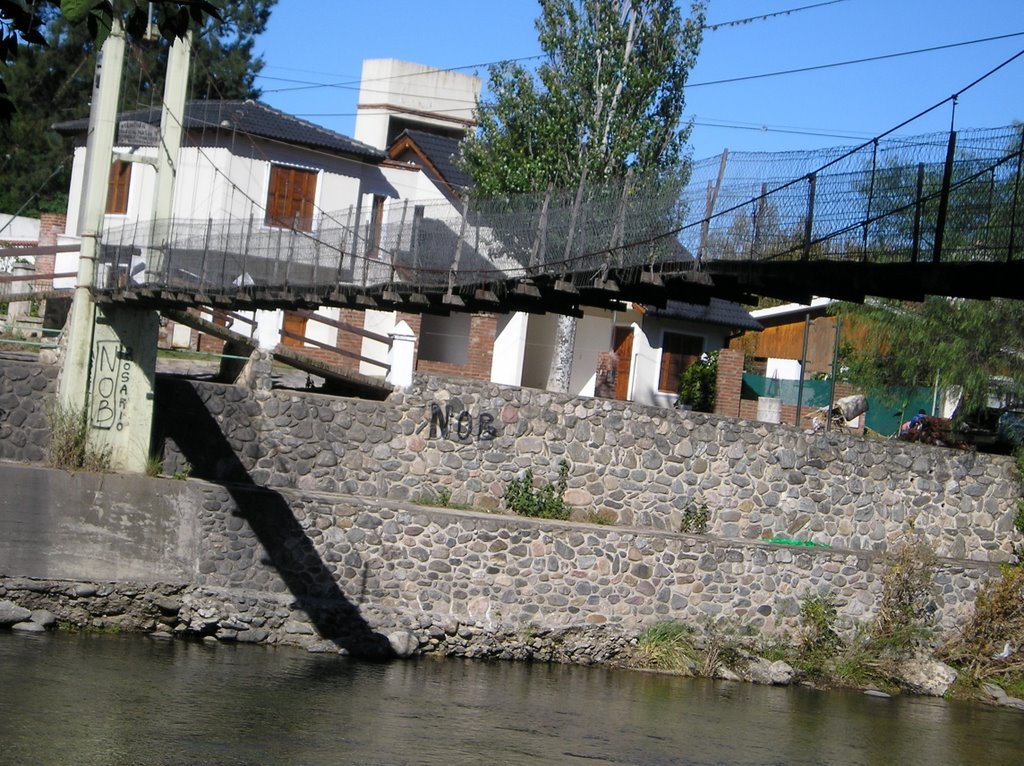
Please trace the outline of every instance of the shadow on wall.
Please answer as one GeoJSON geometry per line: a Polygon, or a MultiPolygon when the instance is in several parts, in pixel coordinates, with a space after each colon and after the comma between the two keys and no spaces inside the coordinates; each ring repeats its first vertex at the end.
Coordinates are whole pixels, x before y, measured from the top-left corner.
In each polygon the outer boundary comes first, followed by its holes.
{"type": "Polygon", "coordinates": [[[196,468],[194,475],[220,485],[228,492],[235,506],[234,513],[247,523],[266,552],[266,564],[274,568],[294,598],[294,605],[306,614],[320,636],[356,656],[383,658],[390,654],[390,646],[387,637],[373,631],[352,602],[344,594],[296,519],[289,505],[279,493],[255,483],[193,387],[187,384],[166,385],[166,380],[158,395],[161,401],[153,431],[154,454],[161,454],[165,441],[172,441],[187,461],[196,468]]]}

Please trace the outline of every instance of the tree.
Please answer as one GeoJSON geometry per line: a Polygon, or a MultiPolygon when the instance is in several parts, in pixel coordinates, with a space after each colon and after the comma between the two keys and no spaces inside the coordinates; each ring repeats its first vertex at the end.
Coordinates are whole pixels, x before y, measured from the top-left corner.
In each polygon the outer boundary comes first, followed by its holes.
{"type": "Polygon", "coordinates": [[[877,391],[913,386],[937,386],[942,390],[956,390],[960,399],[955,418],[960,422],[984,415],[991,394],[1001,393],[1007,398],[1024,397],[1024,302],[998,299],[988,301],[953,299],[932,296],[919,303],[903,303],[895,301],[873,301],[862,305],[842,304],[839,310],[842,315],[855,317],[866,329],[863,344],[847,358],[850,380],[868,389],[877,391]]]}
{"type": "MultiPolygon", "coordinates": [[[[864,341],[849,359],[851,380],[875,391],[931,385],[960,395],[955,417],[959,422],[984,416],[991,395],[1002,396],[1005,402],[1024,398],[1024,302],[1008,300],[957,300],[932,296],[921,302],[873,301],[860,305],[843,303],[838,311],[862,324],[864,341]]],[[[1022,221],[1024,201],[1019,192],[1018,164],[1021,150],[1021,125],[1016,125],[1001,155],[1006,160],[992,167],[991,159],[963,156],[954,183],[941,254],[943,261],[1001,259],[1007,257],[1013,220],[1022,221]]],[[[878,173],[872,188],[875,211],[895,210],[870,229],[869,252],[891,253],[908,260],[915,228],[922,231],[922,259],[930,259],[941,187],[941,168],[929,168],[924,175],[920,217],[915,226],[916,167],[889,167],[878,173]]]]}
{"type": "MultiPolygon", "coordinates": [[[[706,4],[694,1],[689,18],[683,19],[674,0],[541,0],[536,28],[545,59],[534,75],[515,62],[492,66],[489,72],[490,101],[478,103],[478,131],[463,147],[463,163],[474,179],[474,195],[503,197],[550,188],[575,188],[585,177],[588,184],[624,176],[630,168],[638,175],[648,172],[679,172],[686,167],[684,150],[690,127],[681,123],[685,85],[702,40],[706,4]]],[[[549,388],[563,392],[568,389],[575,332],[574,318],[560,318],[549,388]]]]}
{"type": "MultiPolygon", "coordinates": [[[[4,146],[0,162],[0,211],[27,214],[65,209],[72,154],[69,143],[48,128],[55,122],[86,116],[91,92],[95,52],[109,25],[102,14],[78,18],[66,12],[73,4],[48,2],[40,3],[28,32],[19,33],[20,43],[8,57],[9,63],[4,75],[11,110],[6,121],[0,116],[0,145],[4,146]]],[[[158,2],[161,37],[151,41],[144,40],[135,13],[147,3],[137,3],[122,15],[133,43],[126,59],[124,80],[126,84],[123,108],[130,109],[159,104],[169,40],[184,30],[181,11],[194,31],[191,93],[198,98],[256,98],[260,93],[253,83],[263,60],[252,55],[256,36],[263,31],[276,0],[248,0],[229,4],[217,3],[158,2]]],[[[0,29],[11,30],[4,22],[15,17],[4,12],[11,0],[0,0],[0,29]]]]}

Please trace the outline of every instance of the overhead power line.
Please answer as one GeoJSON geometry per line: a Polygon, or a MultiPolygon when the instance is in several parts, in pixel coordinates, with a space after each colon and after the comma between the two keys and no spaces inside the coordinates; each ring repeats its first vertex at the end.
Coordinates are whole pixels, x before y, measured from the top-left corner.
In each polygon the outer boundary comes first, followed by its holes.
{"type": "Polygon", "coordinates": [[[1024,31],[955,43],[850,60],[806,67],[755,74],[694,83],[688,83],[687,87],[691,88],[732,83],[807,72],[884,60],[984,43],[1024,36],[1024,31]]]}
{"type": "Polygon", "coordinates": [[[802,11],[832,5],[848,1],[846,0],[829,0],[827,1],[771,13],[709,25],[705,25],[704,29],[711,31],[715,31],[721,28],[740,26],[757,21],[768,20],[772,18],[788,15],[802,11]]]}

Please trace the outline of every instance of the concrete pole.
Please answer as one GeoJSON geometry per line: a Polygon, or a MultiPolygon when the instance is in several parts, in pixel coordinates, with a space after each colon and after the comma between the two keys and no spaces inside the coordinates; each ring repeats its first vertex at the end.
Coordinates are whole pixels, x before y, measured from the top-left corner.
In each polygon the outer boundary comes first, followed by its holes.
{"type": "Polygon", "coordinates": [[[59,398],[64,407],[84,412],[87,408],[92,337],[96,309],[90,291],[94,278],[96,255],[104,218],[115,131],[116,116],[123,65],[125,41],[120,22],[114,18],[112,30],[97,58],[87,140],[86,167],[78,227],[81,243],[77,280],[68,332],[67,348],[58,388],[59,398]]]}
{"type": "Polygon", "coordinates": [[[185,105],[191,50],[191,31],[184,37],[175,39],[170,48],[167,66],[156,169],[157,175],[153,212],[153,224],[150,236],[151,251],[147,263],[147,281],[166,280],[166,248],[169,244],[170,222],[173,215],[174,182],[177,171],[183,129],[185,105]]]}

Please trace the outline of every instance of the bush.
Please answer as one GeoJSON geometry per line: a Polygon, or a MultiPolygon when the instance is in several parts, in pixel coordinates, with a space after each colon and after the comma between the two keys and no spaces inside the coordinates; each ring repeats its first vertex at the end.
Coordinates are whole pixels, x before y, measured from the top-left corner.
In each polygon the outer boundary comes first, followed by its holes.
{"type": "Polygon", "coordinates": [[[871,631],[872,638],[880,647],[900,656],[908,654],[912,648],[927,632],[928,620],[933,609],[934,571],[937,556],[932,549],[921,540],[907,540],[892,557],[892,561],[884,576],[883,592],[877,616],[871,631]]]}
{"type": "Polygon", "coordinates": [[[692,674],[697,670],[699,653],[693,645],[693,628],[682,623],[670,621],[659,621],[649,626],[641,633],[633,660],[633,666],[638,667],[670,671],[687,674],[692,674]]]}
{"type": "Polygon", "coordinates": [[[86,413],[78,409],[67,407],[58,402],[51,402],[46,411],[50,428],[50,441],[47,460],[52,467],[70,470],[84,470],[98,472],[110,471],[110,447],[97,447],[89,443],[89,429],[86,413]]]}
{"type": "Polygon", "coordinates": [[[709,354],[703,354],[699,360],[687,368],[681,375],[679,385],[679,402],[689,406],[695,411],[704,412],[713,412],[716,398],[718,357],[720,352],[716,351],[709,354]]]}
{"type": "Polygon", "coordinates": [[[798,662],[802,668],[810,672],[820,671],[826,662],[836,655],[842,643],[835,629],[837,610],[832,596],[827,594],[807,597],[801,602],[800,613],[802,631],[798,651],[798,662]]]}
{"type": "Polygon", "coordinates": [[[680,525],[680,533],[706,534],[708,524],[710,517],[710,512],[706,502],[702,495],[698,495],[691,500],[683,510],[680,525]]]}
{"type": "Polygon", "coordinates": [[[564,459],[560,462],[559,475],[556,483],[546,483],[538,488],[534,488],[534,477],[531,469],[527,469],[522,477],[510,481],[504,493],[503,498],[509,510],[517,514],[532,517],[557,520],[568,520],[570,516],[570,508],[564,503],[564,494],[566,490],[569,470],[569,463],[564,459]]]}
{"type": "Polygon", "coordinates": [[[947,659],[965,668],[978,680],[995,675],[1024,671],[1024,566],[1007,566],[1003,567],[999,578],[988,581],[981,590],[976,599],[973,615],[957,636],[944,648],[943,653],[947,659]],[[1008,656],[1002,656],[1008,647],[1008,656]]]}

